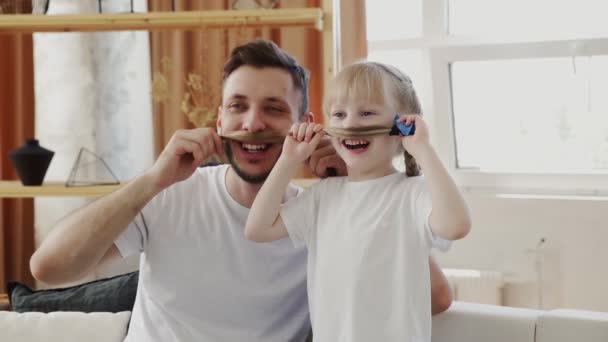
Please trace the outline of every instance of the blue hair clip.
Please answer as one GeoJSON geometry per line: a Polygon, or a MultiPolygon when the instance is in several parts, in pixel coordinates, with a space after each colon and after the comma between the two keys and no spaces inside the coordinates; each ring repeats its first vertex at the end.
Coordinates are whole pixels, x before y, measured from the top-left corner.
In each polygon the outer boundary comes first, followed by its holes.
{"type": "Polygon", "coordinates": [[[415,123],[412,123],[412,124],[408,126],[405,122],[398,123],[397,121],[399,120],[399,115],[397,114],[394,118],[393,122],[393,126],[390,132],[389,131],[389,135],[393,136],[397,135],[404,136],[410,136],[415,134],[415,123]]]}

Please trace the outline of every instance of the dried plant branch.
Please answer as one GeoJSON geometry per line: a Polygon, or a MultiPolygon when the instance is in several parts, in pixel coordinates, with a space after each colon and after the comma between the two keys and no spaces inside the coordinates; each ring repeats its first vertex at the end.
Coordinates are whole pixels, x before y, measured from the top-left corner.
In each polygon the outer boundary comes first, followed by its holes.
{"type": "Polygon", "coordinates": [[[169,89],[168,82],[166,78],[162,73],[157,71],[153,73],[153,77],[152,81],[151,88],[152,97],[153,101],[158,103],[167,101],[169,98],[169,89]]]}

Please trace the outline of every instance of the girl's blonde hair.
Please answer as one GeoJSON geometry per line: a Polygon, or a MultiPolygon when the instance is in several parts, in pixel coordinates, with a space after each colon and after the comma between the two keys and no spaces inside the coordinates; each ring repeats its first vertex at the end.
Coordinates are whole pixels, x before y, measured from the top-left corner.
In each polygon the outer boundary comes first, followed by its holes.
{"type": "MultiPolygon", "coordinates": [[[[395,67],[377,62],[364,61],[345,66],[330,82],[323,101],[323,110],[326,116],[330,114],[331,105],[337,102],[342,102],[354,98],[376,104],[386,104],[395,111],[395,114],[411,114],[422,115],[420,103],[410,78],[404,73],[395,67]]],[[[408,151],[404,150],[405,163],[407,176],[420,176],[420,169],[414,158],[408,151]]]]}

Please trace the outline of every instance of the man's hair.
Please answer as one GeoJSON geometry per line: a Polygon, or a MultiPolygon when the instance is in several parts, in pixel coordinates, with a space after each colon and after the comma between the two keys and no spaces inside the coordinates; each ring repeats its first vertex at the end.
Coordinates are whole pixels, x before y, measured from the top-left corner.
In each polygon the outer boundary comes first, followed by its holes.
{"type": "Polygon", "coordinates": [[[294,58],[271,41],[265,40],[256,40],[234,48],[224,66],[223,73],[223,82],[236,70],[242,66],[250,66],[258,68],[272,67],[273,68],[279,68],[288,72],[291,76],[295,87],[299,94],[298,118],[300,118],[309,111],[308,101],[309,101],[308,93],[309,73],[305,68],[298,64],[294,58]]]}

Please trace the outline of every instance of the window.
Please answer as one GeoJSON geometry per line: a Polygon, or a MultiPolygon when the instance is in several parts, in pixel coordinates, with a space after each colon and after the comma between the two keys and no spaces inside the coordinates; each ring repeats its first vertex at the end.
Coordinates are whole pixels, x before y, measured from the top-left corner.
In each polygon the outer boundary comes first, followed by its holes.
{"type": "MultiPolygon", "coordinates": [[[[604,95],[608,89],[608,22],[601,18],[608,8],[608,2],[600,0],[534,0],[491,1],[487,0],[427,0],[420,3],[420,19],[412,32],[387,32],[386,18],[398,4],[411,2],[406,0],[367,0],[369,58],[395,65],[411,76],[421,97],[425,117],[431,129],[433,144],[461,187],[506,192],[556,194],[608,195],[608,96],[604,95]],[[385,35],[373,30],[380,26],[385,35]]],[[[410,12],[402,21],[409,21],[410,12]]]]}
{"type": "Polygon", "coordinates": [[[452,95],[456,141],[457,167],[494,172],[550,173],[556,171],[575,173],[608,170],[608,96],[604,96],[608,89],[608,56],[589,57],[562,57],[456,62],[451,65],[452,95]]]}
{"type": "Polygon", "coordinates": [[[366,3],[367,32],[368,40],[398,39],[409,38],[419,38],[422,33],[422,0],[408,0],[404,1],[386,0],[367,0],[366,3]]]}
{"type": "Polygon", "coordinates": [[[413,83],[416,87],[417,93],[421,101],[425,100],[427,95],[425,93],[423,88],[419,89],[416,85],[423,82],[423,72],[424,68],[423,63],[423,56],[421,52],[413,49],[407,50],[385,50],[369,51],[367,60],[382,62],[389,64],[399,68],[411,78],[413,83]]]}
{"type": "Polygon", "coordinates": [[[605,21],[605,14],[608,10],[608,3],[604,0],[510,0],[450,0],[448,7],[449,33],[454,35],[525,38],[529,37],[565,39],[604,37],[608,36],[608,26],[605,21]]]}

